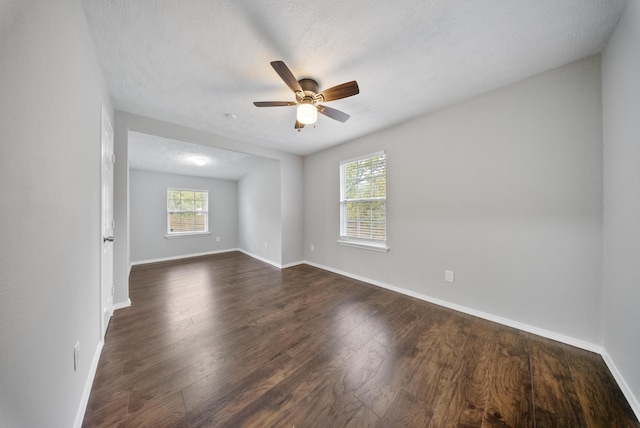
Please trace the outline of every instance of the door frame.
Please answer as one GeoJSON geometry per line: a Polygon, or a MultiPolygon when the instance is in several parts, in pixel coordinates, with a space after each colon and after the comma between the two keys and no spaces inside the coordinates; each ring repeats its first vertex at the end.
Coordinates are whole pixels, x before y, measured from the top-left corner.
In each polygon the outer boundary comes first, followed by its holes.
{"type": "Polygon", "coordinates": [[[115,159],[113,154],[114,150],[114,130],[103,104],[101,108],[100,165],[100,196],[100,284],[100,305],[99,309],[100,319],[100,340],[103,341],[108,327],[109,322],[114,310],[114,304],[113,299],[114,291],[113,276],[114,278],[113,265],[113,242],[104,239],[109,237],[113,237],[113,222],[110,227],[105,225],[108,221],[105,217],[105,211],[111,210],[111,221],[113,221],[113,205],[114,171],[115,159]],[[109,150],[111,155],[111,175],[108,183],[105,182],[105,173],[107,169],[105,162],[105,150],[109,150]],[[107,195],[105,198],[105,185],[110,187],[107,195]],[[109,199],[106,205],[104,199],[109,199]],[[110,148],[106,147],[110,144],[110,148]]]}

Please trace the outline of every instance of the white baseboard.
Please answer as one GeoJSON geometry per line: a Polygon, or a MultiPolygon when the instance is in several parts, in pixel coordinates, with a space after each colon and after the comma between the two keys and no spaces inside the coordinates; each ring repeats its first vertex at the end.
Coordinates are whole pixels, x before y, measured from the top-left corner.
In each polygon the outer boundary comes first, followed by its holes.
{"type": "Polygon", "coordinates": [[[131,266],[155,263],[167,261],[179,260],[180,259],[190,258],[203,256],[223,253],[237,251],[245,252],[237,248],[230,249],[218,250],[215,251],[196,253],[181,255],[159,258],[144,260],[130,262],[130,266],[131,266]]]}
{"type": "Polygon", "coordinates": [[[114,311],[120,309],[126,308],[131,306],[131,302],[130,298],[126,298],[128,299],[124,302],[114,303],[113,307],[114,311]]]}
{"type": "Polygon", "coordinates": [[[524,331],[593,352],[601,354],[602,350],[601,346],[557,333],[526,324],[470,308],[409,290],[391,285],[364,277],[305,260],[306,264],[364,282],[383,288],[454,310],[524,331]]]}
{"type": "Polygon", "coordinates": [[[104,345],[104,341],[100,340],[95,351],[93,359],[91,363],[81,399],[80,406],[79,406],[73,426],[75,428],[81,428],[88,403],[94,380],[97,370],[102,349],[104,345]]]}
{"type": "Polygon", "coordinates": [[[283,265],[272,261],[265,258],[249,252],[242,249],[238,249],[237,251],[241,252],[251,257],[271,265],[276,267],[280,269],[284,269],[306,263],[303,261],[298,261],[290,263],[283,265]]]}
{"type": "Polygon", "coordinates": [[[283,265],[282,265],[281,269],[284,269],[300,265],[306,263],[303,261],[297,261],[295,262],[290,263],[283,265]]]}
{"type": "Polygon", "coordinates": [[[237,249],[235,250],[243,253],[251,257],[271,265],[280,269],[283,269],[283,266],[281,264],[277,263],[265,258],[249,252],[245,250],[241,249],[237,249]]]}
{"type": "Polygon", "coordinates": [[[621,390],[626,398],[639,421],[640,421],[640,403],[627,383],[610,356],[604,348],[601,354],[603,359],[608,367],[621,390]]]}
{"type": "Polygon", "coordinates": [[[130,272],[132,266],[162,262],[203,256],[224,253],[237,251],[245,254],[251,257],[269,264],[278,268],[283,269],[306,263],[303,261],[297,261],[283,265],[250,252],[240,248],[231,248],[233,249],[228,249],[206,252],[189,254],[167,257],[135,261],[131,262],[129,268],[130,272]]]}

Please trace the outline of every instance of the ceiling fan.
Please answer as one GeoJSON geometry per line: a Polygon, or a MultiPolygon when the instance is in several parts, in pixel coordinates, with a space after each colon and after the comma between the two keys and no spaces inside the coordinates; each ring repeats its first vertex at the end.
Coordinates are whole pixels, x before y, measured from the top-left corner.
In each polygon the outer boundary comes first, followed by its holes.
{"type": "Polygon", "coordinates": [[[359,88],[356,81],[352,81],[335,86],[319,92],[319,86],[316,80],[305,78],[297,80],[293,74],[283,61],[272,61],[270,64],[295,95],[296,101],[268,101],[254,102],[255,107],[298,106],[295,127],[299,131],[306,125],[315,123],[317,119],[317,112],[333,119],[345,123],[351,116],[339,110],[319,104],[352,96],[359,93],[359,88]]]}

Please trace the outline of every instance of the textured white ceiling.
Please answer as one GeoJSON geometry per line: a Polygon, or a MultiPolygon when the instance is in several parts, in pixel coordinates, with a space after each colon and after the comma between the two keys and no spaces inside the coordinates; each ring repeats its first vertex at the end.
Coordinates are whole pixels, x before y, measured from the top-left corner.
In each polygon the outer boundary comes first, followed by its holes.
{"type": "Polygon", "coordinates": [[[115,108],[215,133],[219,135],[303,155],[397,124],[419,115],[601,51],[624,8],[625,0],[408,0],[385,2],[329,0],[314,2],[295,0],[256,1],[188,0],[82,0],[115,108]],[[316,128],[307,127],[299,133],[294,130],[295,107],[255,108],[252,101],[293,100],[294,96],[268,63],[273,60],[284,60],[297,78],[308,77],[318,79],[321,89],[357,79],[361,94],[326,104],[352,115],[345,124],[320,115],[316,128]]]}
{"type": "Polygon", "coordinates": [[[129,146],[129,167],[133,169],[183,175],[216,178],[230,180],[238,180],[251,171],[262,167],[265,163],[278,161],[272,159],[181,141],[134,132],[129,132],[128,142],[129,146]],[[205,165],[196,165],[195,161],[198,157],[205,160],[205,165]]]}

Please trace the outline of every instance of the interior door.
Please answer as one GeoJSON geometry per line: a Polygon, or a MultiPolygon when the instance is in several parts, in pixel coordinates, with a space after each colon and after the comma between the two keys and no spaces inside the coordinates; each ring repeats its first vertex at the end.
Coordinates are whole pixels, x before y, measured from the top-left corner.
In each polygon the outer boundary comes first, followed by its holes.
{"type": "Polygon", "coordinates": [[[101,151],[102,155],[101,168],[101,234],[102,238],[101,269],[101,339],[104,339],[110,319],[113,313],[113,296],[114,292],[113,281],[113,232],[114,228],[113,213],[113,188],[114,166],[115,159],[114,154],[114,138],[113,129],[110,123],[107,115],[103,107],[102,111],[101,132],[101,151]]]}

